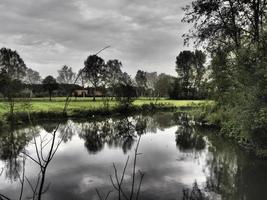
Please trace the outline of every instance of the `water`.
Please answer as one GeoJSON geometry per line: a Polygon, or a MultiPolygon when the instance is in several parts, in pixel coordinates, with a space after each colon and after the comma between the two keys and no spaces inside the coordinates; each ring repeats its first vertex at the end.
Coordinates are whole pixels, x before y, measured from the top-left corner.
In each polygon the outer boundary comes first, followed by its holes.
{"type": "Polygon", "coordinates": [[[129,161],[123,179],[122,188],[126,196],[131,196],[132,174],[134,167],[135,149],[140,139],[135,167],[136,171],[133,196],[136,197],[141,176],[139,171],[144,174],[139,193],[139,199],[144,200],[178,200],[182,199],[186,200],[219,199],[234,200],[238,199],[247,200],[267,199],[267,162],[255,158],[222,137],[216,136],[216,132],[197,125],[186,114],[176,115],[164,112],[165,113],[156,113],[150,116],[139,115],[127,117],[117,117],[84,121],[70,120],[61,123],[56,135],[52,134],[58,123],[54,122],[43,122],[31,127],[22,127],[18,129],[10,129],[2,132],[0,136],[0,168],[2,172],[0,178],[0,194],[7,196],[12,199],[19,199],[20,194],[23,199],[33,199],[34,190],[37,195],[42,178],[44,181],[41,198],[47,200],[99,199],[96,188],[103,197],[110,191],[109,199],[118,199],[118,194],[111,183],[110,176],[116,185],[114,163],[119,181],[129,155],[129,161]],[[49,155],[54,138],[54,143],[50,160],[46,160],[49,155]]]}

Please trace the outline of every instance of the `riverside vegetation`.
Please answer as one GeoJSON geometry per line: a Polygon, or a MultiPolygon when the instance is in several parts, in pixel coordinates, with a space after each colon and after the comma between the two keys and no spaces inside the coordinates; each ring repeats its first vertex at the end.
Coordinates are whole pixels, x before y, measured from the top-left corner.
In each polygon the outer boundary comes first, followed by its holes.
{"type": "MultiPolygon", "coordinates": [[[[49,98],[33,98],[29,103],[28,101],[24,102],[19,100],[15,103],[14,110],[14,118],[18,121],[27,121],[28,114],[33,115],[40,119],[47,119],[53,117],[62,117],[62,111],[64,107],[65,103],[65,97],[58,97],[53,99],[53,101],[49,101],[49,98]]],[[[92,101],[92,98],[88,97],[89,98],[78,98],[74,99],[69,103],[67,113],[67,117],[79,117],[90,116],[94,115],[119,114],[120,110],[120,106],[118,101],[114,100],[108,100],[108,107],[105,103],[105,99],[104,101],[103,98],[96,98],[96,101],[92,101]]],[[[147,111],[163,109],[162,110],[174,109],[191,108],[198,107],[203,104],[212,104],[212,101],[198,100],[172,100],[160,99],[156,101],[148,99],[136,99],[133,103],[132,107],[132,111],[147,111]]],[[[9,109],[6,102],[0,101],[0,119],[2,122],[6,120],[10,117],[9,113],[9,109]]]]}

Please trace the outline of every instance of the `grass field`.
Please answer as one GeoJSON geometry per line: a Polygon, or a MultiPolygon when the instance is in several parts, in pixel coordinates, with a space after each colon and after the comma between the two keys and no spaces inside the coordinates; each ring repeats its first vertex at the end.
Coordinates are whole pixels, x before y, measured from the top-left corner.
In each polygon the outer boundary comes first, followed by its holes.
{"type": "MultiPolygon", "coordinates": [[[[19,102],[15,103],[15,112],[23,112],[27,111],[34,112],[53,112],[57,113],[62,112],[65,102],[65,97],[56,97],[50,102],[48,98],[32,98],[29,108],[25,103],[19,102]]],[[[68,112],[70,112],[82,110],[82,111],[87,110],[98,110],[104,107],[103,100],[100,98],[96,99],[96,101],[92,101],[92,98],[79,98],[75,99],[72,99],[68,107],[68,112]]],[[[212,101],[188,100],[171,100],[161,99],[156,102],[159,104],[163,104],[167,106],[184,107],[193,106],[197,106],[198,104],[211,102],[212,101]]],[[[151,100],[144,98],[135,100],[133,104],[137,106],[141,106],[145,104],[155,103],[155,100],[151,100]]],[[[9,112],[9,107],[7,102],[0,101],[0,117],[9,112]]],[[[117,105],[117,101],[108,101],[111,108],[117,105]]]]}

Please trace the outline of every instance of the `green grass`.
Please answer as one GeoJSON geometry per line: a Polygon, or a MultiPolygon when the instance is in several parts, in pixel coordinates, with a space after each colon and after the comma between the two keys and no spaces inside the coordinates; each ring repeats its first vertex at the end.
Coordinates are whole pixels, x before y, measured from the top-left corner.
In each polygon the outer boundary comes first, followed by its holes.
{"type": "MultiPolygon", "coordinates": [[[[58,98],[53,98],[51,103],[48,98],[33,98],[31,102],[30,107],[25,106],[25,104],[21,102],[15,103],[15,112],[23,112],[28,111],[36,113],[41,112],[50,112],[59,113],[63,110],[66,98],[62,97],[56,97],[58,98]]],[[[95,102],[90,98],[73,98],[68,107],[68,113],[71,113],[75,111],[98,110],[104,107],[102,98],[97,98],[95,102]]],[[[161,99],[156,102],[159,104],[163,104],[167,106],[183,107],[187,107],[191,106],[192,107],[197,106],[202,103],[209,103],[212,101],[178,100],[171,100],[161,99]]],[[[0,117],[2,117],[9,112],[9,106],[7,102],[0,101],[0,117]]],[[[155,100],[150,100],[145,98],[135,100],[133,104],[137,106],[141,106],[145,104],[155,103],[155,100]]],[[[116,106],[117,102],[113,100],[109,102],[111,108],[116,106]]]]}

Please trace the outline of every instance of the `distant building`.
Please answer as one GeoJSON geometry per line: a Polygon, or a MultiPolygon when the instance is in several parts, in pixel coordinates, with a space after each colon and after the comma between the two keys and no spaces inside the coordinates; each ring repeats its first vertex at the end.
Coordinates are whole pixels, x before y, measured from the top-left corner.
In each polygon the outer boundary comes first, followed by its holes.
{"type": "Polygon", "coordinates": [[[102,92],[101,88],[97,88],[94,92],[94,89],[92,88],[87,88],[85,89],[78,89],[73,91],[72,95],[76,97],[85,97],[94,96],[93,94],[95,93],[95,97],[96,96],[100,97],[98,96],[103,96],[103,90],[102,92]]]}
{"type": "Polygon", "coordinates": [[[73,96],[78,97],[84,97],[89,96],[89,93],[87,89],[76,89],[78,90],[74,90],[72,94],[73,96]]]}
{"type": "Polygon", "coordinates": [[[96,88],[94,91],[94,88],[89,87],[88,90],[88,95],[90,96],[94,96],[94,92],[96,97],[97,96],[100,97],[98,96],[103,96],[103,89],[101,88],[96,88]]]}

